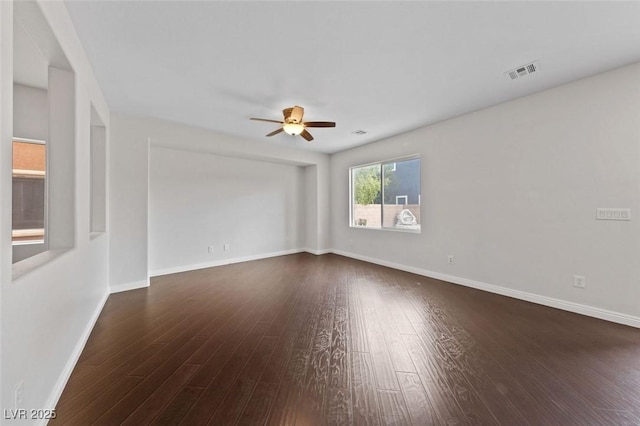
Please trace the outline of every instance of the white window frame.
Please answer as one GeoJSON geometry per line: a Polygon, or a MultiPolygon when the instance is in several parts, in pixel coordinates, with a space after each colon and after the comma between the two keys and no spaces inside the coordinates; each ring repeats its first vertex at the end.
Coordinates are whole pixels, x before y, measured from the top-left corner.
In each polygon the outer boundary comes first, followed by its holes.
{"type": "MultiPolygon", "coordinates": [[[[379,161],[351,166],[348,170],[349,176],[348,180],[349,184],[349,228],[389,231],[421,234],[421,223],[420,225],[420,229],[407,229],[391,227],[386,227],[382,226],[384,222],[384,184],[381,182],[381,226],[377,227],[359,226],[354,223],[354,193],[353,170],[364,167],[376,165],[380,165],[381,177],[381,181],[384,182],[384,165],[393,164],[389,171],[396,171],[396,163],[399,162],[417,159],[421,160],[421,155],[416,154],[404,157],[399,157],[383,161],[379,161]]],[[[422,163],[420,160],[420,174],[419,178],[421,184],[422,176],[422,163]]],[[[420,200],[422,194],[418,194],[419,201],[418,205],[421,205],[420,200]]],[[[422,185],[420,185],[420,190],[421,192],[422,185]]]]}
{"type": "MultiPolygon", "coordinates": [[[[47,176],[49,168],[49,164],[47,152],[48,148],[45,140],[24,138],[22,137],[12,137],[12,144],[15,142],[27,143],[45,145],[45,173],[44,177],[45,181],[44,196],[44,212],[43,235],[43,239],[39,240],[17,241],[13,241],[13,226],[12,229],[12,246],[37,245],[44,245],[46,250],[48,230],[47,222],[48,212],[48,200],[49,196],[48,191],[48,181],[47,176]]],[[[12,179],[13,177],[14,171],[12,167],[12,179]]]]}

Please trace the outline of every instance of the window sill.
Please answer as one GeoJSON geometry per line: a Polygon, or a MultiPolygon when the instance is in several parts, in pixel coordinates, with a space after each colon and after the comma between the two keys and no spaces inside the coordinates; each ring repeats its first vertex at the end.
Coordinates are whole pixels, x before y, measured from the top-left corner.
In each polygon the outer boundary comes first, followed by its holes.
{"type": "Polygon", "coordinates": [[[12,281],[15,281],[21,277],[37,269],[58,257],[71,250],[72,249],[55,249],[46,251],[17,262],[12,265],[12,281]]]}
{"type": "Polygon", "coordinates": [[[90,233],[90,240],[93,240],[106,233],[105,231],[95,231],[90,233]]]}
{"type": "Polygon", "coordinates": [[[395,228],[380,228],[372,227],[360,226],[356,226],[350,225],[349,227],[352,229],[363,229],[377,231],[386,231],[403,233],[420,234],[421,234],[421,229],[417,229],[395,228]]]}
{"type": "Polygon", "coordinates": [[[12,241],[12,246],[20,246],[31,245],[44,244],[44,240],[26,240],[24,241],[12,241]]]}

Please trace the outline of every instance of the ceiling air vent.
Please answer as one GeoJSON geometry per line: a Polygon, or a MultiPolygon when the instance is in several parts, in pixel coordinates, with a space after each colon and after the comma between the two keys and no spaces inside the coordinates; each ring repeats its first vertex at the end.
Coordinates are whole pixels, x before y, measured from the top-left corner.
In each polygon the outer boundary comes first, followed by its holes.
{"type": "Polygon", "coordinates": [[[521,66],[509,71],[505,73],[511,80],[514,80],[536,72],[539,70],[539,66],[538,61],[534,61],[534,62],[527,64],[521,66]]]}

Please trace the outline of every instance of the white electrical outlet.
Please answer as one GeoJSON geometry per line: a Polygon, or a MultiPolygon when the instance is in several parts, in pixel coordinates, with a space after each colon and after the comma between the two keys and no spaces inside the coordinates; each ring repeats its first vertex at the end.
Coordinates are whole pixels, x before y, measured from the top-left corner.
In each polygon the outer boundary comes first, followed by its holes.
{"type": "Polygon", "coordinates": [[[213,253],[214,251],[214,246],[208,246],[208,253],[213,253]]]}
{"type": "Polygon", "coordinates": [[[16,410],[22,407],[23,401],[23,382],[22,380],[18,383],[17,383],[14,389],[14,402],[13,400],[14,405],[14,409],[16,410]]]}
{"type": "Polygon", "coordinates": [[[230,249],[230,245],[228,244],[224,244],[224,251],[229,251],[230,249]]]}
{"type": "Polygon", "coordinates": [[[574,275],[574,279],[573,286],[579,288],[586,288],[586,278],[583,276],[578,275],[574,275]]]}
{"type": "Polygon", "coordinates": [[[449,264],[453,264],[454,262],[454,257],[453,255],[449,255],[448,258],[448,262],[449,264]]]}

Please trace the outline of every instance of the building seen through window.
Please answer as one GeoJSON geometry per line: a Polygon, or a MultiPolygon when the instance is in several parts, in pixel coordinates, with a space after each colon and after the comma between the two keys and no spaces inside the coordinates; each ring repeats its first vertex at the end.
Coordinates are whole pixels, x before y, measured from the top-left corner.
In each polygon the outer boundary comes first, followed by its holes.
{"type": "Polygon", "coordinates": [[[13,144],[12,197],[12,240],[14,244],[25,244],[44,243],[45,233],[46,189],[46,146],[44,141],[38,141],[14,139],[13,144]]]}

